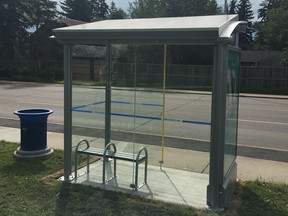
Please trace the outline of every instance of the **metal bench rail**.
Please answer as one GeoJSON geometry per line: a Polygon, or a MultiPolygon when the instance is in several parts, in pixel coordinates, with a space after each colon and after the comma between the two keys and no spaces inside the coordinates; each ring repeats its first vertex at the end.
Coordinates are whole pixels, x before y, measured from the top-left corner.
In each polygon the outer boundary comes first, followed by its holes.
{"type": "Polygon", "coordinates": [[[116,161],[117,159],[122,160],[134,162],[136,163],[135,170],[135,178],[134,182],[129,185],[134,190],[138,190],[147,183],[147,175],[148,157],[148,153],[147,148],[143,147],[139,150],[137,154],[128,153],[124,152],[117,152],[116,144],[110,143],[106,145],[105,149],[96,148],[94,147],[90,147],[88,140],[82,139],[77,143],[75,151],[75,180],[77,180],[78,175],[77,170],[78,172],[78,154],[86,154],[87,156],[86,160],[87,174],[90,172],[90,160],[89,155],[99,156],[103,157],[103,166],[102,183],[105,184],[111,180],[116,178],[116,168],[117,164],[116,161]],[[110,158],[114,160],[114,167],[113,165],[114,170],[113,175],[110,179],[106,179],[106,163],[110,158]],[[144,180],[142,184],[138,187],[138,174],[139,164],[143,163],[145,161],[144,176],[144,180]],[[82,148],[79,146],[86,146],[82,148]]]}

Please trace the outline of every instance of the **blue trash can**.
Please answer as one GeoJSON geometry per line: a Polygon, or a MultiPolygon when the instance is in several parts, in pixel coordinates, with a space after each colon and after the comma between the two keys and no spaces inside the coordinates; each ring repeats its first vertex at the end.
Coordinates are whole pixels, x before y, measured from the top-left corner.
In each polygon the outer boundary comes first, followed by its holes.
{"type": "Polygon", "coordinates": [[[26,109],[18,110],[14,112],[20,119],[21,139],[20,146],[14,153],[15,157],[27,158],[32,158],[45,157],[51,154],[53,150],[47,146],[47,120],[49,115],[53,113],[53,110],[47,109],[35,108],[30,109],[26,109]]]}

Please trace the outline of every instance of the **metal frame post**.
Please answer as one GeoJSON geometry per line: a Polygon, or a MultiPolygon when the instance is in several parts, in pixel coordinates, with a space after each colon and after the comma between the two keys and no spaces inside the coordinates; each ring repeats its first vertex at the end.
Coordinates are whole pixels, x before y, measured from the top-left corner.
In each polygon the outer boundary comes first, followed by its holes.
{"type": "Polygon", "coordinates": [[[111,44],[107,44],[109,45],[106,45],[106,53],[107,71],[106,81],[105,98],[105,146],[109,144],[111,140],[111,100],[112,82],[112,55],[111,44]]]}
{"type": "Polygon", "coordinates": [[[72,104],[72,81],[71,60],[71,44],[65,43],[64,46],[64,181],[70,181],[71,179],[70,175],[72,170],[71,167],[71,163],[72,143],[72,116],[71,112],[72,104]]]}
{"type": "Polygon", "coordinates": [[[211,123],[212,121],[211,130],[210,159],[210,169],[209,184],[207,190],[207,204],[210,209],[214,211],[219,211],[223,210],[224,206],[223,197],[223,191],[222,187],[223,183],[224,150],[225,134],[225,126],[226,104],[227,73],[227,45],[220,43],[215,46],[214,51],[214,62],[213,85],[212,100],[211,123]]]}

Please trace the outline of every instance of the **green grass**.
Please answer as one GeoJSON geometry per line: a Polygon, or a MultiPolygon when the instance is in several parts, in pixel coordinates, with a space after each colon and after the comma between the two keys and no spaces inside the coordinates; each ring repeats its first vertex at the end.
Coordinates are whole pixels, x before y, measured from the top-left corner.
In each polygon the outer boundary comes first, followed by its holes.
{"type": "Polygon", "coordinates": [[[282,184],[274,184],[266,182],[255,181],[246,183],[242,190],[243,190],[242,195],[242,203],[240,211],[239,210],[239,215],[248,216],[278,216],[288,216],[288,185],[282,184]]]}
{"type": "Polygon", "coordinates": [[[63,152],[56,150],[48,160],[22,160],[13,158],[13,153],[16,149],[18,144],[0,141],[0,170],[1,174],[0,183],[0,215],[32,216],[49,215],[69,215],[132,216],[141,216],[152,215],[159,216],[180,215],[214,216],[219,215],[224,216],[243,216],[256,215],[267,216],[275,215],[280,216],[288,215],[288,185],[274,184],[262,182],[248,182],[244,184],[238,184],[233,201],[228,209],[221,213],[217,213],[185,206],[161,202],[142,198],[131,195],[103,190],[84,185],[65,183],[57,180],[62,175],[63,161],[63,152]]]}

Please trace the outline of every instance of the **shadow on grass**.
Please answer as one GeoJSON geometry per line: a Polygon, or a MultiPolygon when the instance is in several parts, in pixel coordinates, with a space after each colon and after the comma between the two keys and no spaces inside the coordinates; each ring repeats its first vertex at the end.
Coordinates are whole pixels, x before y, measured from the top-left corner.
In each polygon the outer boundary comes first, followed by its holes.
{"type": "Polygon", "coordinates": [[[239,216],[275,216],[288,216],[288,185],[282,184],[275,184],[264,182],[255,181],[257,182],[249,182],[244,185],[243,189],[242,198],[242,202],[241,206],[239,210],[239,216]]]}
{"type": "Polygon", "coordinates": [[[0,158],[1,164],[0,169],[1,175],[13,177],[21,176],[22,177],[28,176],[32,177],[35,176],[46,175],[57,171],[63,167],[63,152],[56,150],[49,158],[45,160],[41,159],[21,159],[15,158],[13,154],[14,150],[18,147],[19,144],[2,141],[0,141],[1,152],[0,153],[0,158]]]}
{"type": "Polygon", "coordinates": [[[39,160],[29,160],[25,161],[21,160],[16,160],[10,164],[6,165],[1,167],[1,173],[6,173],[10,175],[19,176],[27,176],[43,174],[47,172],[47,169],[49,169],[44,163],[43,165],[43,161],[39,160]]]}

